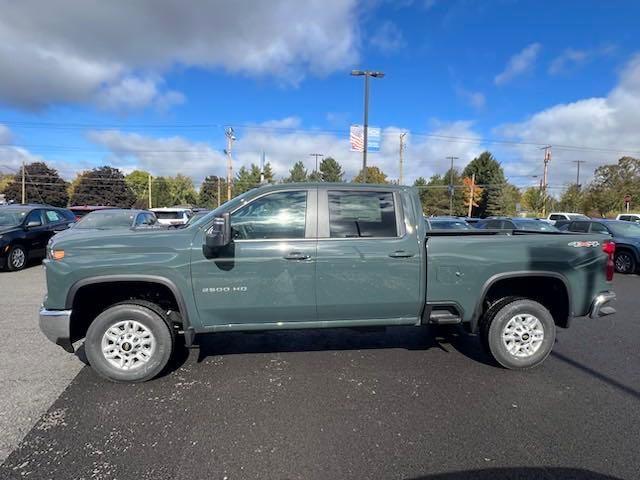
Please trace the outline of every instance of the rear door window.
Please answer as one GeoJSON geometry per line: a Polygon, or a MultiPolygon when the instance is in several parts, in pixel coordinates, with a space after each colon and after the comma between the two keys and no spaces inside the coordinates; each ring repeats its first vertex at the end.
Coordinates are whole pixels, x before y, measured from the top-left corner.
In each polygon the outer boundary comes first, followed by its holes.
{"type": "Polygon", "coordinates": [[[359,191],[337,190],[339,191],[328,191],[330,238],[360,238],[383,237],[398,237],[398,232],[393,192],[359,191]]]}
{"type": "Polygon", "coordinates": [[[578,221],[576,222],[572,222],[570,225],[568,230],[572,232],[585,233],[589,231],[590,222],[586,222],[578,221]]]}
{"type": "Polygon", "coordinates": [[[598,223],[592,223],[591,226],[591,232],[596,233],[610,234],[607,228],[607,227],[602,224],[598,223]]]}
{"type": "Polygon", "coordinates": [[[47,223],[58,223],[64,221],[64,217],[61,214],[54,210],[46,210],[45,213],[45,217],[47,221],[47,223]]]}

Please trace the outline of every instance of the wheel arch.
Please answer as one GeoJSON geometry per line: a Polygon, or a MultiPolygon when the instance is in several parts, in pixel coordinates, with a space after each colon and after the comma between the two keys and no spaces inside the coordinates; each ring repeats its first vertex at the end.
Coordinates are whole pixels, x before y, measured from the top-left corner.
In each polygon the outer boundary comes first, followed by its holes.
{"type": "MultiPolygon", "coordinates": [[[[566,277],[560,273],[551,271],[532,271],[524,270],[522,271],[508,272],[496,274],[487,279],[482,287],[470,322],[471,332],[477,332],[479,323],[482,316],[487,309],[486,304],[487,300],[491,300],[491,293],[502,287],[511,295],[516,295],[536,301],[542,304],[550,310],[558,327],[567,328],[573,315],[573,308],[571,290],[569,283],[566,277]],[[542,292],[559,287],[566,298],[560,299],[559,308],[548,307],[550,302],[542,300],[539,295],[532,295],[518,289],[514,281],[526,282],[533,285],[537,282],[544,282],[550,279],[554,282],[546,285],[542,292]],[[566,300],[566,308],[562,308],[562,300],[566,300]],[[511,286],[506,287],[506,282],[511,282],[511,286]]],[[[541,296],[548,298],[545,294],[541,296]]]]}
{"type": "MultiPolygon", "coordinates": [[[[173,300],[180,316],[180,322],[185,335],[186,344],[190,345],[193,341],[193,329],[190,322],[187,305],[181,292],[175,283],[167,277],[154,275],[107,275],[101,276],[88,277],[75,282],[68,291],[65,302],[65,308],[72,311],[72,332],[74,323],[85,321],[85,332],[91,322],[81,319],[73,318],[78,302],[79,298],[78,294],[87,289],[100,288],[112,289],[119,288],[125,285],[128,287],[138,287],[138,291],[148,285],[150,290],[161,291],[164,289],[171,294],[173,298],[168,300],[173,300]]],[[[119,297],[117,301],[110,303],[111,305],[127,299],[119,297]]],[[[78,338],[78,333],[73,337],[78,338]]]]}

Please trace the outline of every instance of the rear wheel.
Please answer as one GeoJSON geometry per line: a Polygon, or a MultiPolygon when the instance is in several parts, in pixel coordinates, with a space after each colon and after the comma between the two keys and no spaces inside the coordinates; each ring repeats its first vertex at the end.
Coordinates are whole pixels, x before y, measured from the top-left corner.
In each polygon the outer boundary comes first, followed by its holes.
{"type": "Polygon", "coordinates": [[[98,315],[88,329],[85,341],[85,352],[90,365],[103,377],[116,382],[144,382],[157,376],[166,366],[172,354],[175,343],[174,333],[167,322],[161,309],[148,302],[124,303],[113,306],[98,315]]]}
{"type": "Polygon", "coordinates": [[[518,299],[502,306],[485,324],[481,331],[483,342],[494,359],[502,366],[509,369],[526,369],[534,367],[542,363],[552,350],[555,340],[555,323],[549,311],[540,303],[526,299],[518,299]]]}
{"type": "Polygon", "coordinates": [[[627,274],[635,272],[636,264],[635,259],[631,253],[623,250],[616,253],[615,258],[615,267],[617,272],[623,274],[627,274]]]}
{"type": "Polygon", "coordinates": [[[12,271],[22,270],[26,266],[27,260],[27,252],[25,248],[20,245],[15,245],[10,248],[7,257],[7,270],[12,271]]]}

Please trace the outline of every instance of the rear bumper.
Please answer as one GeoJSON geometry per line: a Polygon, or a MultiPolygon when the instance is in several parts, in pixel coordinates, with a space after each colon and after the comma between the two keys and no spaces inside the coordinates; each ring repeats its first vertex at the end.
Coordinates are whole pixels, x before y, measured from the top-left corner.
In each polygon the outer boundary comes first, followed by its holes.
{"type": "Polygon", "coordinates": [[[41,330],[48,339],[54,343],[60,346],[65,350],[72,354],[74,350],[71,342],[70,327],[71,310],[48,310],[41,306],[39,314],[39,325],[41,330]]]}
{"type": "Polygon", "coordinates": [[[597,318],[615,313],[617,311],[610,305],[616,298],[616,294],[611,291],[606,291],[608,292],[603,292],[597,295],[593,301],[591,307],[589,314],[589,318],[597,318]]]}

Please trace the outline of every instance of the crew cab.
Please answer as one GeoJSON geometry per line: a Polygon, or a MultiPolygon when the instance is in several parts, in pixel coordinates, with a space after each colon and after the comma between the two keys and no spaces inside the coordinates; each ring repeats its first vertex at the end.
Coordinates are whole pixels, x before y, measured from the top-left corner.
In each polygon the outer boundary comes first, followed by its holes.
{"type": "Polygon", "coordinates": [[[614,245],[606,235],[578,235],[553,232],[429,229],[423,218],[418,191],[407,186],[307,183],[263,186],[240,195],[183,229],[135,232],[111,231],[52,239],[45,264],[48,291],[40,315],[40,327],[48,338],[72,353],[75,342],[83,339],[87,358],[97,373],[113,381],[136,382],[152,379],[165,368],[181,334],[187,347],[196,344],[200,335],[222,332],[347,327],[425,326],[431,324],[462,324],[469,332],[478,333],[487,350],[500,365],[512,369],[525,369],[541,364],[553,348],[557,328],[567,328],[574,317],[597,317],[615,312],[611,305],[614,245]]]}

